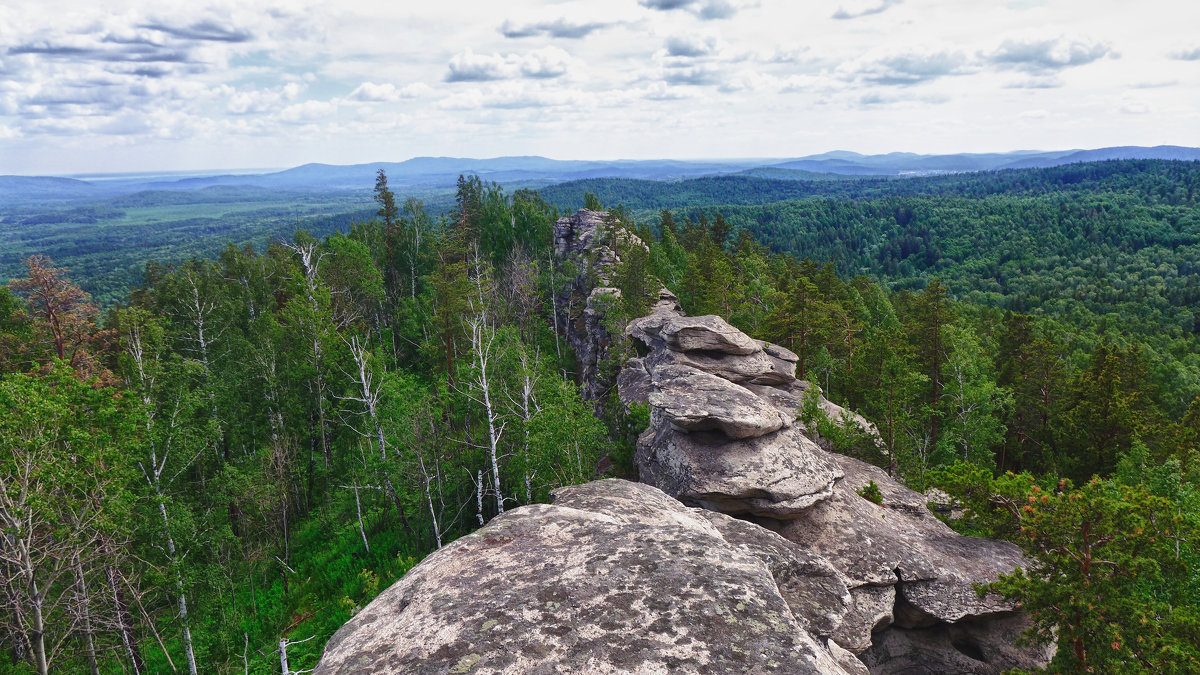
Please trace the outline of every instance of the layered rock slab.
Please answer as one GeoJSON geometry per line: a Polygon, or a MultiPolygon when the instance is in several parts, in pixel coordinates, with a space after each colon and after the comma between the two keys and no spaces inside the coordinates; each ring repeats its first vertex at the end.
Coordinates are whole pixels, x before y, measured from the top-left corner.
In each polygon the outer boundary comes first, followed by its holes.
{"type": "Polygon", "coordinates": [[[830,454],[845,476],[834,489],[832,496],[779,526],[777,531],[786,539],[804,542],[807,549],[822,556],[847,575],[853,585],[897,585],[908,607],[903,622],[909,628],[1011,611],[1015,606],[995,595],[979,596],[973,585],[990,581],[1026,562],[1019,548],[1011,543],[964,536],[955,532],[929,512],[924,496],[897,484],[883,470],[850,457],[830,454]],[[884,504],[878,505],[861,497],[857,491],[873,480],[880,489],[884,504]]]}
{"type": "Polygon", "coordinates": [[[746,390],[727,380],[690,366],[671,365],[657,368],[652,375],[654,390],[648,397],[649,403],[663,420],[678,429],[688,432],[718,430],[733,439],[752,438],[765,435],[791,425],[793,418],[746,390]]]}
{"type": "Polygon", "coordinates": [[[438,550],[374,600],[332,637],[315,672],[324,675],[358,673],[695,673],[846,673],[821,636],[836,628],[850,601],[842,576],[829,565],[766,530],[717,514],[690,509],[652,487],[618,480],[605,480],[555,491],[554,504],[528,506],[505,513],[480,530],[438,550]]]}
{"type": "MultiPolygon", "coordinates": [[[[810,384],[795,378],[796,356],[784,348],[749,338],[718,317],[684,317],[675,312],[656,312],[630,323],[625,334],[642,345],[640,356],[629,361],[617,380],[623,402],[647,402],[651,408],[651,426],[639,439],[635,460],[640,479],[689,504],[753,520],[799,546],[805,553],[837,570],[846,579],[850,599],[847,611],[825,629],[834,648],[863,655],[872,673],[999,672],[1005,668],[1039,666],[1049,658],[1043,650],[1014,648],[1011,626],[1021,619],[1013,605],[994,595],[980,597],[975,588],[1026,562],[1013,544],[965,537],[955,533],[928,510],[923,496],[904,487],[878,468],[819,446],[823,439],[794,419],[807,395],[817,395],[817,404],[833,421],[847,420],[874,434],[873,425],[823,398],[810,384]],[[885,496],[882,507],[861,497],[857,491],[873,480],[885,496]],[[764,422],[768,408],[791,420],[777,427],[764,422]],[[687,340],[673,338],[686,329],[687,340]]],[[[862,662],[843,661],[843,668],[859,670],[862,662]]]]}

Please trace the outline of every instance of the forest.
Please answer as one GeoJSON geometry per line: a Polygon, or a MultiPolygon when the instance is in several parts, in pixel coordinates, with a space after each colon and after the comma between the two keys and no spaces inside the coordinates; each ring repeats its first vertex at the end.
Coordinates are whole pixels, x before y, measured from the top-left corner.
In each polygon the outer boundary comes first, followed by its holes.
{"type": "MultiPolygon", "coordinates": [[[[808,406],[796,412],[842,452],[876,463],[920,491],[936,486],[962,502],[961,532],[1014,540],[1030,555],[1031,566],[999,580],[992,589],[1021,602],[1036,620],[1030,640],[1059,640],[1051,672],[1194,672],[1200,668],[1200,492],[1200,380],[1196,380],[1194,320],[1188,310],[1197,219],[1194,163],[1116,163],[911,180],[824,181],[841,195],[769,203],[730,199],[724,187],[694,204],[673,204],[669,192],[690,181],[659,184],[664,196],[624,197],[594,182],[511,192],[473,177],[460,178],[453,206],[443,214],[392,193],[382,172],[375,183],[375,215],[319,238],[303,231],[262,248],[229,245],[216,256],[148,263],[136,288],[102,308],[46,255],[32,254],[0,298],[0,400],[11,413],[0,420],[0,568],[7,582],[0,600],[0,672],[277,672],[312,668],[324,643],[340,625],[425,555],[509,508],[545,500],[552,488],[608,474],[631,477],[630,452],[646,410],[624,410],[611,390],[595,404],[580,397],[572,356],[554,315],[578,316],[584,299],[565,290],[579,273],[552,255],[552,225],[560,207],[610,208],[610,225],[639,235],[650,247],[625,250],[615,278],[624,300],[605,317],[614,330],[645,310],[658,281],[677,293],[688,314],[719,314],[749,334],[787,347],[799,355],[798,374],[875,423],[879,441],[808,406]]],[[[615,370],[630,347],[617,338],[603,367],[615,370]]]]}

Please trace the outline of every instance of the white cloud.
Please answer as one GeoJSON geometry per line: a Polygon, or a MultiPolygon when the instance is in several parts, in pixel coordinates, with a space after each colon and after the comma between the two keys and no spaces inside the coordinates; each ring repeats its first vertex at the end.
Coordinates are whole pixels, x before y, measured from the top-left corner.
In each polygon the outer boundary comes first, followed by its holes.
{"type": "Polygon", "coordinates": [[[845,5],[840,5],[836,12],[831,16],[834,20],[849,20],[882,13],[894,6],[900,4],[903,0],[855,0],[845,5]]]}
{"type": "Polygon", "coordinates": [[[266,112],[280,108],[284,103],[294,101],[303,91],[305,87],[297,83],[290,83],[280,87],[271,89],[238,91],[233,91],[228,100],[227,111],[233,114],[250,114],[266,112]]]}
{"type": "Polygon", "coordinates": [[[577,90],[555,87],[546,88],[522,82],[508,81],[460,92],[447,98],[440,102],[439,107],[448,110],[503,109],[552,108],[565,107],[577,105],[585,99],[577,90]]]}
{"type": "Polygon", "coordinates": [[[567,52],[557,47],[549,46],[523,55],[511,54],[504,56],[497,54],[476,54],[470,47],[455,55],[449,62],[449,69],[444,78],[446,82],[482,82],[509,79],[520,77],[546,79],[559,77],[565,74],[570,66],[571,58],[567,52]]]}
{"type": "Polygon", "coordinates": [[[649,9],[662,11],[685,10],[702,20],[719,20],[731,18],[742,10],[760,6],[757,0],[638,0],[640,5],[649,9]]]}
{"type": "Polygon", "coordinates": [[[334,101],[309,100],[304,102],[291,105],[283,109],[278,116],[280,120],[293,124],[305,124],[318,122],[326,120],[338,111],[338,103],[334,101]]]}
{"type": "Polygon", "coordinates": [[[1110,44],[1083,38],[1058,37],[1037,39],[1007,39],[995,50],[986,56],[987,60],[994,64],[1034,73],[1050,73],[1073,67],[1089,64],[1105,57],[1118,59],[1119,55],[1110,44]]]}
{"type": "Polygon", "coordinates": [[[971,62],[965,54],[951,49],[906,48],[901,50],[875,50],[854,61],[845,64],[838,69],[844,77],[867,83],[890,86],[909,86],[932,81],[947,76],[967,74],[971,69],[971,62]]]}
{"type": "Polygon", "coordinates": [[[524,38],[541,36],[564,39],[578,39],[586,37],[594,32],[617,25],[615,22],[595,21],[586,21],[576,22],[561,18],[552,20],[524,23],[517,23],[511,20],[505,20],[500,29],[500,33],[509,38],[524,38]]]}
{"type": "Polygon", "coordinates": [[[348,96],[349,100],[368,103],[392,103],[403,100],[409,100],[428,95],[434,91],[429,85],[422,83],[412,83],[399,88],[390,83],[377,84],[372,82],[364,82],[354,89],[348,96]]]}
{"type": "Polygon", "coordinates": [[[307,0],[113,0],[109,3],[19,0],[0,4],[0,152],[5,172],[291,165],[311,161],[349,163],[415,155],[694,156],[796,155],[833,149],[951,151],[1169,143],[1200,146],[1197,119],[1200,3],[1154,0],[1135,4],[1106,0],[1083,9],[1082,0],[980,0],[968,4],[921,0],[831,0],[815,3],[780,0],[618,0],[600,5],[582,0],[458,0],[448,3],[329,3],[307,0]],[[1021,117],[1027,111],[1046,111],[1043,118],[1021,117]]]}
{"type": "Polygon", "coordinates": [[[1151,111],[1149,105],[1140,97],[1133,95],[1127,94],[1121,99],[1120,110],[1124,113],[1134,115],[1145,115],[1151,111]]]}
{"type": "Polygon", "coordinates": [[[681,57],[698,57],[712,55],[717,49],[717,39],[711,36],[704,37],[696,35],[680,35],[668,38],[665,44],[668,56],[681,57]]]}
{"type": "Polygon", "coordinates": [[[547,47],[530,53],[519,60],[519,69],[521,74],[526,77],[537,78],[555,78],[566,74],[571,62],[571,56],[565,51],[556,47],[547,47]]]}

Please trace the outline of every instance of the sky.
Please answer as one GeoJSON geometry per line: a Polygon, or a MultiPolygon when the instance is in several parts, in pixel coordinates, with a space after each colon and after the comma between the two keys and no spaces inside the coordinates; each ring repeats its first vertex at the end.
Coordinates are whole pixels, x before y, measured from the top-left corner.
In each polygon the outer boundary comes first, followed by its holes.
{"type": "Polygon", "coordinates": [[[681,158],[784,158],[832,151],[950,153],[1166,144],[1200,146],[1200,2],[1181,0],[405,0],[345,2],[165,0],[5,0],[0,5],[0,175],[293,167],[308,162],[348,164],[432,156],[540,155],[560,159],[681,158]]]}

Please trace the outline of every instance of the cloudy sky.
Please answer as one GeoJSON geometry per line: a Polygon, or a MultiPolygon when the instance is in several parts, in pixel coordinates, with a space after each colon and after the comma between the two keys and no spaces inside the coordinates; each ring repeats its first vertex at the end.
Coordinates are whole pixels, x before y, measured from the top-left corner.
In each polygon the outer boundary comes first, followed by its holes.
{"type": "Polygon", "coordinates": [[[161,0],[7,0],[0,5],[0,173],[32,174],[285,167],[313,161],[344,164],[432,155],[481,157],[532,153],[561,159],[790,157],[832,150],[946,152],[1200,143],[1200,2],[1188,0],[402,0],[348,2],[161,0]]]}

